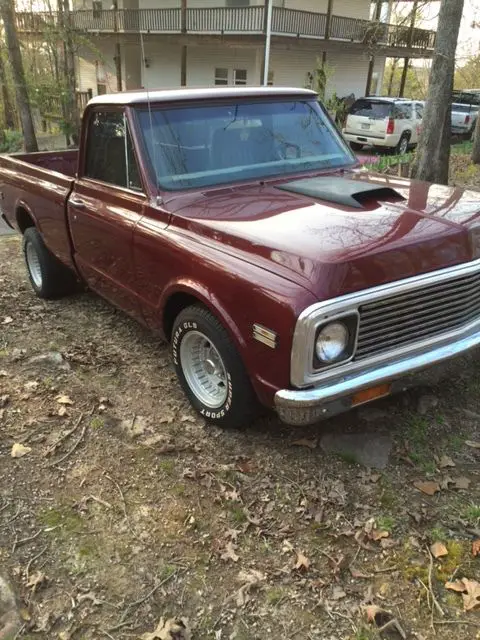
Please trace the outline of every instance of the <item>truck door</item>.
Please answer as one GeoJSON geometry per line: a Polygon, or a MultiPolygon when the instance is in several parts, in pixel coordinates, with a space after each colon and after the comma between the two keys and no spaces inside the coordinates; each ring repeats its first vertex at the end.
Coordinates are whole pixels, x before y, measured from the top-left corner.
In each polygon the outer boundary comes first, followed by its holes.
{"type": "Polygon", "coordinates": [[[79,176],[75,183],[67,208],[68,217],[77,267],[91,288],[116,305],[141,320],[140,306],[135,290],[135,273],[133,263],[133,234],[135,226],[141,217],[146,199],[138,168],[138,164],[123,109],[100,107],[90,112],[86,136],[83,141],[84,153],[79,165],[79,176]]]}

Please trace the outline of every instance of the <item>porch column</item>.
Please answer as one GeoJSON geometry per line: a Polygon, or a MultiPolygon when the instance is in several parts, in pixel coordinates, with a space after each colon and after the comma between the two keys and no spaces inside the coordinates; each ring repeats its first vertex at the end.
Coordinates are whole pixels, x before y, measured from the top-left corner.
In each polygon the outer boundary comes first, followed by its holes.
{"type": "Polygon", "coordinates": [[[273,6],[273,0],[265,0],[264,11],[263,31],[265,39],[264,44],[263,63],[261,73],[261,85],[266,87],[268,80],[268,74],[270,58],[271,34],[271,26],[273,6]]]}
{"type": "MultiPolygon", "coordinates": [[[[329,40],[330,36],[331,28],[331,19],[333,11],[333,4],[334,0],[328,0],[326,19],[325,26],[325,33],[324,37],[325,41],[329,40]]],[[[327,61],[327,52],[324,50],[322,53],[322,68],[324,67],[327,61]]]]}
{"type": "Polygon", "coordinates": [[[115,49],[114,60],[116,73],[117,91],[121,92],[123,88],[122,85],[122,74],[121,53],[121,49],[119,37],[118,32],[118,0],[113,0],[114,24],[114,31],[117,35],[116,34],[115,49]]]}
{"type": "MultiPolygon", "coordinates": [[[[181,62],[180,81],[180,85],[183,87],[187,85],[187,45],[182,45],[181,50],[181,62]]],[[[181,30],[182,34],[187,34],[187,0],[181,0],[181,30]]]]}

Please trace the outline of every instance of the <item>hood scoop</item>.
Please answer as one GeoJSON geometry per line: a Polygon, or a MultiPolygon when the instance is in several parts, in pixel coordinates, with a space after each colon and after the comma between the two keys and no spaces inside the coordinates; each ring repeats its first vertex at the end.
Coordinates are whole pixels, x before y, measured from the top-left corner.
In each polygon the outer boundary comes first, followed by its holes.
{"type": "Polygon", "coordinates": [[[324,177],[302,179],[294,181],[278,186],[277,188],[320,200],[331,202],[348,207],[362,209],[367,201],[391,200],[402,200],[406,199],[400,193],[389,187],[385,187],[362,181],[330,176],[324,177]]]}

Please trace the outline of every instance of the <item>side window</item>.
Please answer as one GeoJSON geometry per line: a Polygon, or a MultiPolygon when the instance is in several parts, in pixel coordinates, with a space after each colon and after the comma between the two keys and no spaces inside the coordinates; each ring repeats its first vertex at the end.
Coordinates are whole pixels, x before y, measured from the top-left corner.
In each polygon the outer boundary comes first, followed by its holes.
{"type": "Polygon", "coordinates": [[[416,103],[415,106],[416,115],[417,119],[423,119],[423,114],[424,108],[422,104],[418,103],[416,103]]]}
{"type": "Polygon", "coordinates": [[[408,119],[412,119],[412,104],[400,104],[396,103],[394,110],[394,118],[400,120],[408,119]]]}
{"type": "Polygon", "coordinates": [[[87,148],[85,170],[85,176],[107,183],[136,190],[142,190],[141,182],[130,136],[125,121],[123,112],[117,111],[97,111],[92,114],[90,118],[86,144],[87,148]]]}

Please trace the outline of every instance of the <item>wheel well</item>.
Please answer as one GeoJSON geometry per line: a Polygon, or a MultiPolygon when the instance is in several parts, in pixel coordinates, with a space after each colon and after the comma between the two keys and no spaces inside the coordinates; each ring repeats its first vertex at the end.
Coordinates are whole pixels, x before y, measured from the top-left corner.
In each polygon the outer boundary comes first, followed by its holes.
{"type": "Polygon", "coordinates": [[[194,296],[186,293],[179,292],[174,294],[168,299],[163,312],[163,331],[167,340],[170,340],[171,335],[175,319],[182,310],[189,306],[196,304],[202,304],[200,300],[194,296]]]}
{"type": "Polygon", "coordinates": [[[16,214],[16,218],[18,227],[22,234],[24,233],[27,228],[35,226],[35,222],[29,212],[23,207],[18,207],[16,214]]]}

